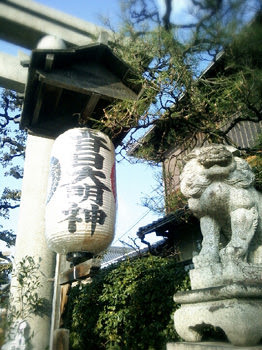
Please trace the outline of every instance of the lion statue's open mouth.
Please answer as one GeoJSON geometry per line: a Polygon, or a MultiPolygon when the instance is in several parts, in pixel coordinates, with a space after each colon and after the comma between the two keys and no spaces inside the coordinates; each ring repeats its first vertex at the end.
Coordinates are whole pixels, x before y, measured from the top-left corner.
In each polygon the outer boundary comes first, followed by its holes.
{"type": "Polygon", "coordinates": [[[225,147],[221,145],[219,145],[215,147],[212,146],[206,147],[200,150],[198,162],[201,164],[206,168],[209,168],[215,165],[218,165],[223,167],[228,166],[232,161],[232,157],[233,159],[232,153],[225,147]]]}

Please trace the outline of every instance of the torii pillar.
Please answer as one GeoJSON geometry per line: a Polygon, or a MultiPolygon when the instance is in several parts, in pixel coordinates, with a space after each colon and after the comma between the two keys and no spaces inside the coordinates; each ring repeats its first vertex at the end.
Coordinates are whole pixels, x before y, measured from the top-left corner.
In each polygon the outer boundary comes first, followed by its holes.
{"type": "MultiPolygon", "coordinates": [[[[31,340],[32,349],[37,350],[41,350],[46,349],[49,345],[52,305],[53,287],[55,264],[55,255],[51,250],[47,248],[45,237],[45,209],[47,186],[51,150],[54,140],[36,136],[28,135],[25,160],[23,184],[22,185],[22,193],[16,242],[15,259],[15,263],[19,263],[25,256],[32,256],[36,262],[41,259],[39,275],[41,286],[38,290],[39,296],[44,298],[50,302],[44,313],[43,317],[32,315],[28,320],[30,333],[35,332],[31,340]]],[[[11,284],[11,294],[15,297],[17,292],[16,281],[14,277],[11,284]]],[[[15,303],[16,308],[20,307],[19,303],[15,303]]]]}
{"type": "MultiPolygon", "coordinates": [[[[40,284],[37,290],[38,296],[45,299],[46,303],[43,311],[40,316],[33,314],[26,320],[29,325],[29,332],[25,332],[25,337],[33,335],[30,339],[30,345],[33,350],[41,350],[49,348],[51,326],[52,304],[55,274],[55,253],[48,249],[45,237],[45,210],[47,194],[50,158],[52,148],[54,140],[50,138],[36,136],[29,134],[27,139],[21,200],[15,251],[15,266],[18,266],[21,261],[27,256],[32,257],[37,264],[40,260],[40,267],[38,276],[40,284]]],[[[48,36],[39,42],[38,48],[45,48],[64,49],[65,45],[62,40],[48,36]]],[[[12,278],[10,293],[12,297],[12,306],[19,310],[21,308],[16,276],[12,278]]],[[[7,342],[6,346],[9,346],[7,342]]]]}

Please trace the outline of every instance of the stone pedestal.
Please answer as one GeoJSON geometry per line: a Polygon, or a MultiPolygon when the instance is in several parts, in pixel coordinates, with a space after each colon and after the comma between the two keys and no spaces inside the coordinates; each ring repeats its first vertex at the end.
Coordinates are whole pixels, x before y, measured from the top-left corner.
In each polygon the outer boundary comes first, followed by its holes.
{"type": "Polygon", "coordinates": [[[181,308],[175,312],[174,319],[175,328],[178,334],[187,342],[196,342],[201,341],[205,327],[209,326],[218,327],[223,330],[229,341],[236,346],[253,346],[259,344],[262,338],[262,283],[253,283],[239,282],[229,285],[193,290],[189,292],[181,292],[176,294],[174,299],[177,303],[181,303],[181,308]]]}

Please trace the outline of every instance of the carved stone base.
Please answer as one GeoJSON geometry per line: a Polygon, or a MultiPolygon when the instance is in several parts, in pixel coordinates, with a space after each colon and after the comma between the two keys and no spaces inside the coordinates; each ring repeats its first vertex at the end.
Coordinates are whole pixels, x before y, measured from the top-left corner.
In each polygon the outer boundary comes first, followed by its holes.
{"type": "Polygon", "coordinates": [[[175,312],[174,317],[175,328],[178,334],[187,342],[198,342],[202,339],[204,328],[208,326],[218,327],[224,331],[230,343],[237,346],[252,346],[260,343],[262,336],[262,284],[240,283],[233,283],[232,285],[216,287],[177,293],[174,297],[175,302],[182,304],[180,309],[175,312]]]}

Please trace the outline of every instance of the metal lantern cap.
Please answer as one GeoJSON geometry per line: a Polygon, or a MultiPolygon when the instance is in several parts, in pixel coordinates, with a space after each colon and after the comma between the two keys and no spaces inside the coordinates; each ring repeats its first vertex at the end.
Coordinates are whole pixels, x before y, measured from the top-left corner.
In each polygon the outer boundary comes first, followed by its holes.
{"type": "MultiPolygon", "coordinates": [[[[127,64],[117,57],[107,45],[98,43],[70,49],[39,49],[33,50],[29,67],[25,96],[20,126],[33,134],[40,136],[54,138],[66,130],[79,126],[78,121],[79,117],[85,120],[85,126],[92,128],[94,123],[92,120],[99,120],[104,114],[103,110],[115,100],[137,100],[142,85],[137,83],[138,78],[127,64]]],[[[112,140],[115,146],[122,140],[112,140]]]]}

